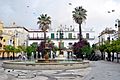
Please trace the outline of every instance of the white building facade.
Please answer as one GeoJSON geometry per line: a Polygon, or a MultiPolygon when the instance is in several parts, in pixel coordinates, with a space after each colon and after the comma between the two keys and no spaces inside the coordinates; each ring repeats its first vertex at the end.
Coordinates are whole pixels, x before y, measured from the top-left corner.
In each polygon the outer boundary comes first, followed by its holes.
{"type": "MultiPolygon", "coordinates": [[[[21,45],[29,46],[33,43],[41,44],[39,43],[44,40],[44,32],[38,29],[34,30],[27,29],[24,27],[16,26],[12,26],[14,27],[4,27],[3,31],[3,35],[5,40],[5,44],[3,45],[13,45],[17,47],[18,46],[23,46],[21,45]]],[[[57,30],[50,30],[46,32],[46,35],[47,39],[51,39],[55,44],[58,48],[61,44],[63,46],[61,47],[67,48],[71,45],[74,44],[74,43],[79,41],[79,31],[75,31],[74,29],[65,30],[65,29],[60,28],[57,30]]],[[[82,31],[83,38],[87,39],[90,44],[90,45],[94,44],[95,35],[95,31],[91,31],[90,30],[86,31],[82,31]]]]}
{"type": "MultiPolygon", "coordinates": [[[[63,47],[68,48],[69,46],[69,44],[74,44],[74,43],[79,41],[79,31],[75,31],[71,30],[67,31],[65,30],[59,29],[55,31],[52,31],[54,30],[48,31],[46,33],[47,40],[48,38],[51,39],[55,44],[55,45],[59,47],[60,43],[61,43],[63,47]]],[[[42,31],[38,30],[31,30],[30,32],[30,29],[28,34],[29,36],[28,41],[28,45],[32,44],[33,43],[37,43],[38,44],[42,41],[44,40],[44,33],[42,31]]],[[[95,35],[94,37],[95,33],[95,31],[84,31],[82,32],[83,38],[87,39],[90,44],[90,45],[94,44],[95,35]]]]}

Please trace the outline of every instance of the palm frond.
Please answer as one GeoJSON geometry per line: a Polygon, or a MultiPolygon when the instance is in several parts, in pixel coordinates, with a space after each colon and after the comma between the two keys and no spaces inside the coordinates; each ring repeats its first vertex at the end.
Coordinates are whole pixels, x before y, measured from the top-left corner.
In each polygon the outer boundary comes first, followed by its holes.
{"type": "Polygon", "coordinates": [[[75,22],[79,24],[86,20],[87,13],[86,15],[87,10],[83,9],[82,6],[78,6],[80,7],[76,7],[74,11],[72,11],[73,15],[73,20],[74,18],[75,22]]]}
{"type": "Polygon", "coordinates": [[[44,30],[44,31],[48,29],[49,29],[49,25],[51,24],[51,17],[49,16],[46,15],[48,14],[41,14],[39,18],[38,16],[38,20],[37,24],[39,24],[39,29],[44,30]]]}

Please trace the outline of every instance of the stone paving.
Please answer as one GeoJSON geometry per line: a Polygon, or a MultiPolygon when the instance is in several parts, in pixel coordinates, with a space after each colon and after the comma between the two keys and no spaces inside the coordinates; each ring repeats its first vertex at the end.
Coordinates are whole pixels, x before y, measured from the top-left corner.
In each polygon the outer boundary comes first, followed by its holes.
{"type": "Polygon", "coordinates": [[[95,61],[97,62],[92,62],[91,64],[91,68],[92,68],[88,75],[86,76],[84,76],[83,80],[120,80],[120,63],[117,63],[105,61],[95,61]]]}
{"type": "MultiPolygon", "coordinates": [[[[5,70],[0,66],[0,80],[120,80],[120,65],[119,63],[115,63],[103,61],[95,61],[90,62],[91,66],[88,68],[79,69],[71,70],[32,70],[34,71],[26,70],[8,70],[10,69],[5,70]]],[[[0,65],[3,63],[1,61],[0,65]]]]}
{"type": "Polygon", "coordinates": [[[81,69],[69,70],[14,70],[8,69],[4,70],[1,66],[0,68],[0,80],[82,80],[83,77],[88,74],[91,69],[90,67],[88,68],[81,69]]]}

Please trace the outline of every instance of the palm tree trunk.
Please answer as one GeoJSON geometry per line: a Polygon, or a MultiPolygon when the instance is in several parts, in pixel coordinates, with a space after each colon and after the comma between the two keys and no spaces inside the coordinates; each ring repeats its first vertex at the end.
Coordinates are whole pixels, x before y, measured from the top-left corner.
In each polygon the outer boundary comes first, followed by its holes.
{"type": "Polygon", "coordinates": [[[46,44],[46,31],[44,31],[44,41],[46,44]]]}
{"type": "Polygon", "coordinates": [[[81,26],[81,22],[79,25],[79,41],[83,40],[82,39],[82,33],[81,26]]]}
{"type": "Polygon", "coordinates": [[[15,58],[15,52],[13,52],[13,61],[15,58]]]}
{"type": "Polygon", "coordinates": [[[44,31],[44,44],[45,44],[44,48],[42,52],[42,58],[44,58],[46,54],[45,52],[46,42],[46,31],[44,31]]]}
{"type": "Polygon", "coordinates": [[[2,57],[3,60],[4,58],[4,53],[6,52],[3,52],[2,57]]]}

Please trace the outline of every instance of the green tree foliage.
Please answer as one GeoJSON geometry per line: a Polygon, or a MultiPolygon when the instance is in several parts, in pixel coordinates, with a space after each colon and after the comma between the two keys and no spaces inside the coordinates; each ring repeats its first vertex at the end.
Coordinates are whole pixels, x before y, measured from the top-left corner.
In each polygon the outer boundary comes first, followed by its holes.
{"type": "Polygon", "coordinates": [[[26,48],[27,56],[30,57],[31,57],[33,50],[32,46],[27,46],[26,48]]]}
{"type": "MultiPolygon", "coordinates": [[[[107,52],[108,54],[108,60],[111,60],[111,52],[114,54],[115,52],[118,53],[120,52],[120,40],[118,39],[119,40],[108,41],[110,40],[106,41],[105,42],[105,43],[99,46],[99,51],[100,49],[102,55],[103,57],[103,52],[107,52]]],[[[112,60],[115,60],[113,58],[112,56],[112,60]]],[[[114,56],[115,55],[113,55],[113,56],[114,56]]]]}
{"type": "Polygon", "coordinates": [[[113,48],[113,51],[118,53],[119,51],[120,53],[120,40],[118,39],[119,40],[112,41],[111,48],[113,48]]]}
{"type": "Polygon", "coordinates": [[[17,47],[20,51],[21,52],[26,52],[26,46],[19,46],[17,47]]]}
{"type": "Polygon", "coordinates": [[[38,44],[35,43],[31,44],[31,45],[26,47],[27,56],[30,57],[32,56],[32,52],[35,53],[37,49],[37,45],[38,44]]]}
{"type": "Polygon", "coordinates": [[[9,56],[9,52],[13,52],[13,60],[15,57],[15,53],[17,53],[21,51],[19,49],[14,47],[15,46],[10,45],[6,45],[4,49],[8,52],[8,58],[9,56]]]}
{"type": "Polygon", "coordinates": [[[6,45],[4,49],[7,51],[14,52],[15,48],[14,46],[10,45],[6,45]]]}
{"type": "Polygon", "coordinates": [[[35,53],[37,49],[38,46],[37,43],[33,43],[31,44],[32,50],[34,53],[35,53]]]}
{"type": "Polygon", "coordinates": [[[105,51],[109,53],[111,52],[115,53],[113,52],[120,52],[120,40],[114,40],[110,42],[108,41],[105,42],[104,46],[101,45],[99,48],[100,48],[100,51],[102,47],[102,51],[105,51]]]}
{"type": "Polygon", "coordinates": [[[107,45],[103,44],[99,46],[99,50],[102,52],[104,52],[105,48],[106,50],[106,46],[107,45]]]}
{"type": "Polygon", "coordinates": [[[86,46],[82,46],[84,47],[82,48],[81,49],[84,55],[85,54],[87,56],[89,56],[91,53],[93,49],[93,48],[88,45],[84,45],[86,46]]]}

